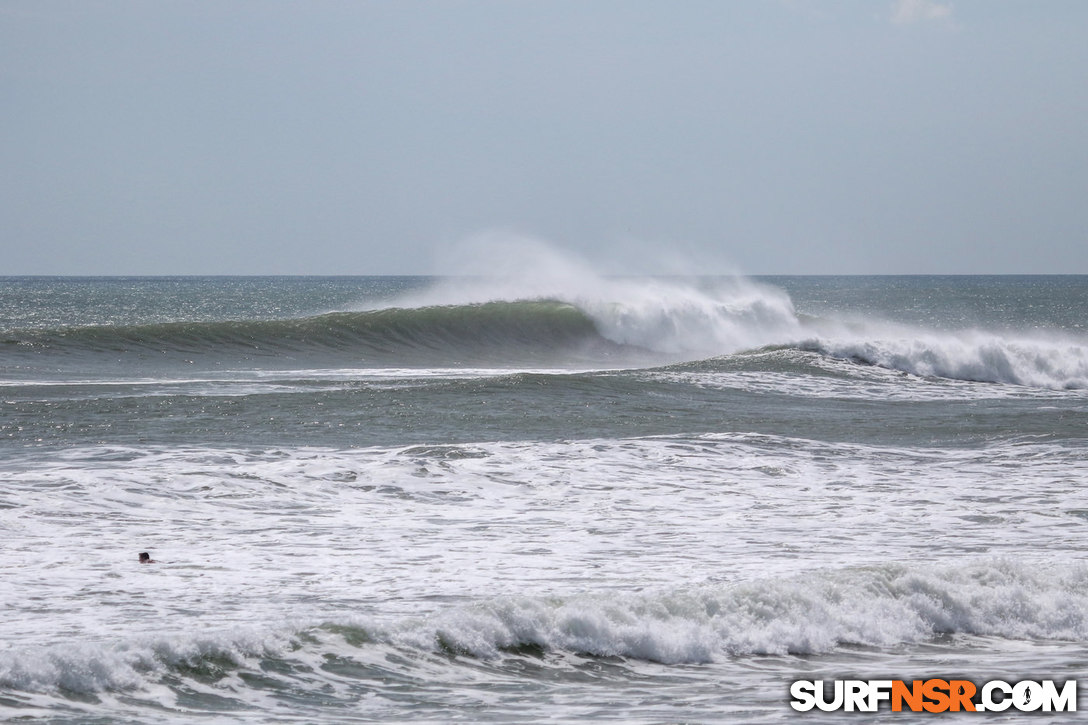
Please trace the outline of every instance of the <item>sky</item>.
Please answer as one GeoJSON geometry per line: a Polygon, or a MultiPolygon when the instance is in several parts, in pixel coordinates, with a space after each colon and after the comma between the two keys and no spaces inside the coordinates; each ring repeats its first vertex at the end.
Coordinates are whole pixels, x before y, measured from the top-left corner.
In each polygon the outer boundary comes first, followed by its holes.
{"type": "Polygon", "coordinates": [[[443,274],[461,246],[478,238],[532,238],[586,260],[604,273],[893,274],[1088,273],[1088,2],[980,0],[660,0],[288,1],[274,0],[0,0],[0,275],[351,274],[443,274]]]}

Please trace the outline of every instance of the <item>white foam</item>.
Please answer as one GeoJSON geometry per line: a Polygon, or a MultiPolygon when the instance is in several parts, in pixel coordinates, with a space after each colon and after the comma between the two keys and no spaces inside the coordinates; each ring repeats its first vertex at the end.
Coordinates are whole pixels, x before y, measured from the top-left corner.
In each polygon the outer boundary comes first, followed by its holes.
{"type": "MultiPolygon", "coordinates": [[[[383,644],[428,652],[447,651],[488,660],[531,645],[545,651],[628,658],[668,664],[712,662],[753,655],[808,655],[826,653],[844,646],[893,647],[926,642],[940,635],[974,635],[1011,639],[1088,641],[1088,566],[996,559],[929,566],[890,564],[881,566],[817,571],[797,576],[649,592],[601,591],[565,597],[500,596],[440,609],[426,616],[377,619],[373,616],[344,617],[338,624],[359,627],[368,634],[360,648],[383,644]]],[[[328,650],[327,635],[317,636],[321,621],[264,629],[252,627],[169,636],[134,636],[111,644],[61,643],[38,649],[21,648],[0,652],[0,688],[29,692],[62,690],[77,693],[145,689],[169,673],[206,672],[218,678],[235,670],[259,668],[258,658],[317,660],[328,650]]]]}
{"type": "Polygon", "coordinates": [[[86,448],[5,461],[0,519],[6,542],[0,562],[0,684],[8,691],[105,692],[158,687],[166,672],[185,678],[187,663],[252,670],[263,656],[322,660],[300,630],[346,618],[383,646],[491,657],[528,644],[553,652],[620,656],[658,663],[715,662],[756,653],[820,653],[854,643],[878,647],[917,643],[944,632],[1085,642],[1087,577],[1083,566],[1054,564],[1065,552],[1085,549],[1084,508],[1078,485],[1088,471],[1085,451],[1050,443],[1007,442],[979,449],[902,449],[748,434],[707,435],[360,449],[86,448]],[[140,566],[135,559],[148,549],[160,563],[140,566]],[[1017,559],[969,562],[983,553],[1017,559]]]}
{"type": "Polygon", "coordinates": [[[1033,398],[1040,400],[1055,400],[1069,397],[1070,391],[1039,386],[1003,385],[950,378],[937,379],[877,365],[860,365],[850,359],[812,351],[792,349],[774,349],[754,352],[723,361],[723,365],[741,365],[740,370],[666,368],[629,373],[648,380],[680,383],[708,389],[732,390],[806,398],[823,398],[887,401],[938,401],[1033,398]],[[789,368],[789,372],[772,370],[777,365],[789,368]],[[798,374],[797,369],[808,370],[813,374],[798,374]]]}
{"type": "Polygon", "coordinates": [[[0,687],[31,692],[62,690],[73,693],[89,693],[138,689],[157,679],[166,671],[181,668],[240,667],[257,657],[283,654],[293,641],[286,632],[275,630],[263,631],[253,628],[236,628],[227,631],[165,636],[144,635],[126,638],[112,643],[72,642],[40,648],[14,648],[0,652],[0,687]]]}
{"type": "Polygon", "coordinates": [[[922,376],[935,376],[960,380],[1005,383],[1055,389],[1088,389],[1088,346],[1079,341],[1028,337],[1014,337],[975,330],[941,334],[911,329],[887,336],[868,335],[864,337],[823,339],[810,340],[801,346],[835,356],[853,359],[922,376]]]}
{"type": "Polygon", "coordinates": [[[561,599],[500,598],[442,612],[424,620],[398,623],[374,634],[397,645],[430,648],[440,646],[479,657],[496,657],[503,650],[528,645],[600,656],[622,656],[671,664],[707,662],[734,656],[757,654],[819,654],[847,644],[882,647],[922,642],[943,634],[965,634],[1012,638],[1088,641],[1088,568],[1080,564],[1056,566],[997,560],[936,567],[892,565],[816,573],[789,578],[700,588],[690,592],[635,595],[614,592],[561,599]]]}
{"type": "Polygon", "coordinates": [[[690,356],[725,354],[768,344],[796,335],[801,328],[788,295],[779,289],[737,276],[714,280],[604,277],[592,270],[587,263],[538,241],[524,238],[497,237],[478,240],[459,256],[464,272],[488,277],[450,277],[434,287],[397,300],[394,305],[404,307],[477,304],[500,301],[556,299],[578,307],[594,321],[600,334],[611,341],[659,352],[690,356]]]}
{"type": "Polygon", "coordinates": [[[458,256],[466,273],[491,276],[451,278],[434,287],[396,301],[397,306],[463,305],[499,301],[556,299],[576,306],[593,320],[599,333],[611,341],[688,359],[731,354],[770,345],[786,345],[918,375],[978,382],[994,382],[1061,390],[1088,388],[1088,345],[1082,340],[970,330],[934,331],[876,320],[799,319],[789,295],[779,289],[741,277],[715,279],[607,278],[595,273],[587,263],[533,239],[495,236],[477,240],[458,256]]]}

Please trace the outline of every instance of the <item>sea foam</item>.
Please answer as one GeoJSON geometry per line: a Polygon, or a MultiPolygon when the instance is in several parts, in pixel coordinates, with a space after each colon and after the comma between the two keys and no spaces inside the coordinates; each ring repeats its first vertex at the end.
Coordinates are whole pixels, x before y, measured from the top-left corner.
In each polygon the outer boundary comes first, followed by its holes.
{"type": "Polygon", "coordinates": [[[1081,564],[1043,564],[1000,559],[933,566],[895,564],[814,572],[797,576],[641,593],[609,591],[554,598],[501,596],[439,610],[425,616],[380,620],[368,615],[349,615],[341,621],[165,636],[146,635],[111,644],[64,643],[37,650],[16,649],[0,652],[0,688],[10,691],[62,691],[78,693],[139,689],[170,675],[214,680],[238,669],[260,668],[259,659],[321,660],[331,633],[341,637],[349,650],[377,646],[488,659],[515,654],[561,652],[600,657],[619,657],[667,664],[696,664],[754,655],[819,655],[844,646],[893,647],[929,641],[941,635],[975,635],[1009,639],[1088,641],[1088,568],[1081,564]]]}
{"type": "Polygon", "coordinates": [[[1003,383],[1057,389],[1082,389],[1088,387],[1088,347],[1078,342],[1024,337],[1011,337],[980,331],[964,331],[957,333],[940,333],[913,330],[896,332],[893,336],[877,336],[848,339],[810,339],[797,345],[803,349],[923,376],[932,376],[969,381],[1003,383]]]}
{"type": "Polygon", "coordinates": [[[437,646],[478,657],[493,657],[505,650],[529,646],[601,656],[621,656],[670,664],[708,662],[735,656],[778,654],[821,654],[845,645],[881,647],[918,643],[946,634],[1081,641],[1088,639],[1088,567],[1038,567],[1004,560],[935,567],[892,565],[825,572],[787,578],[638,595],[598,594],[554,600],[503,598],[454,609],[415,623],[401,623],[373,635],[394,643],[419,647],[437,646]]]}
{"type": "Polygon", "coordinates": [[[212,676],[223,671],[242,667],[254,658],[281,654],[291,646],[292,640],[288,632],[279,629],[235,628],[228,631],[162,636],[146,635],[112,643],[69,642],[44,648],[15,648],[0,652],[0,688],[28,692],[57,690],[79,694],[137,689],[167,673],[212,676]]]}

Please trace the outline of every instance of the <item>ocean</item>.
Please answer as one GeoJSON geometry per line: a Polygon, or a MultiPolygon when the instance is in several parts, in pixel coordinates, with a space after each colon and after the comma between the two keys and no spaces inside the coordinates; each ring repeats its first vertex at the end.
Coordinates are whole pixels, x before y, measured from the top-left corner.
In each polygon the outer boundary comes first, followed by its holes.
{"type": "MultiPolygon", "coordinates": [[[[313,722],[784,722],[796,718],[789,687],[796,680],[961,678],[974,682],[1080,678],[1088,663],[1088,276],[612,277],[576,275],[540,283],[476,277],[0,278],[0,719],[62,723],[313,722]]],[[[934,714],[888,711],[873,714],[808,712],[809,720],[932,722],[934,714]]],[[[1022,713],[941,715],[973,722],[1017,722],[1022,713]]],[[[1079,713],[1054,713],[1047,722],[1073,721],[1079,713]]]]}

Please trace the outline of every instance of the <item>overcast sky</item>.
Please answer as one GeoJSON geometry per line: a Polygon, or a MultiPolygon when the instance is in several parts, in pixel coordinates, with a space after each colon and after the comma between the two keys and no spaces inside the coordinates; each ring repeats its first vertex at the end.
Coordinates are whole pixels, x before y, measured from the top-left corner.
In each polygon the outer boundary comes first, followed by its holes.
{"type": "Polygon", "coordinates": [[[605,272],[655,272],[676,264],[707,273],[738,270],[754,274],[944,273],[1088,273],[1088,2],[817,0],[686,1],[560,0],[326,2],[225,1],[0,0],[0,274],[441,274],[451,247],[481,232],[533,235],[581,255],[605,272]]]}

